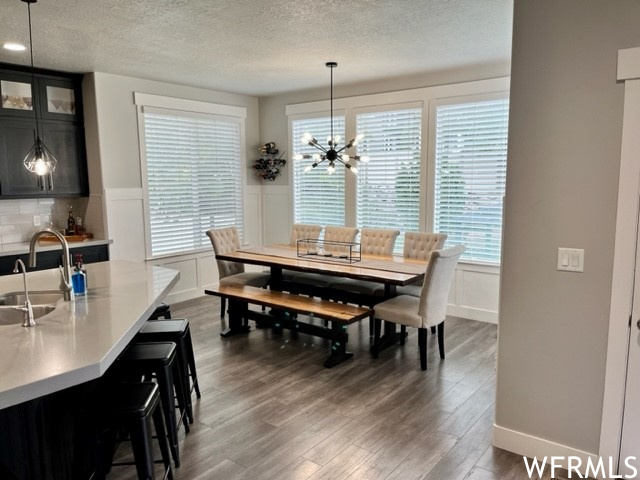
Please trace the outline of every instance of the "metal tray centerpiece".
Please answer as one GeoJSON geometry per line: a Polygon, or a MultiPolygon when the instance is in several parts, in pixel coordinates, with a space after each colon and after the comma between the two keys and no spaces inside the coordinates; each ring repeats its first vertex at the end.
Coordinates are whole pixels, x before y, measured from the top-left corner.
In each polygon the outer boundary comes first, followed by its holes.
{"type": "Polygon", "coordinates": [[[348,263],[353,263],[361,261],[361,248],[360,243],[351,242],[329,241],[314,239],[301,239],[297,241],[297,256],[300,257],[325,261],[332,261],[348,263]]]}

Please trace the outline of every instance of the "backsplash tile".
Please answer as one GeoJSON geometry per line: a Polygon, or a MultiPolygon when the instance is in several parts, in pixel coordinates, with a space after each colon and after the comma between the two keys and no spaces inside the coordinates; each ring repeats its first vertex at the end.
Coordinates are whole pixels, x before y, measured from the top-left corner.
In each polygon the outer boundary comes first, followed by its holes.
{"type": "Polygon", "coordinates": [[[51,226],[57,229],[65,228],[70,206],[73,210],[74,217],[81,216],[86,225],[85,215],[87,211],[88,198],[56,198],[22,199],[0,200],[0,244],[5,245],[15,243],[28,242],[37,230],[51,226]],[[34,226],[34,216],[39,216],[41,226],[34,226]]]}

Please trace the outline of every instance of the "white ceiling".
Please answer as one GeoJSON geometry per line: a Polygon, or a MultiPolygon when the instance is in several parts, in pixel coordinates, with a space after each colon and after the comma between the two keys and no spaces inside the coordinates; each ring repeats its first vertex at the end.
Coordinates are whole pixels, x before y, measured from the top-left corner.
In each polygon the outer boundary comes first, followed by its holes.
{"type": "MultiPolygon", "coordinates": [[[[328,83],[329,71],[323,66],[326,61],[337,61],[339,65],[334,74],[335,84],[341,84],[487,64],[510,62],[513,0],[38,0],[32,7],[35,64],[39,67],[84,73],[94,71],[125,75],[259,96],[324,86],[328,83]]],[[[0,44],[14,40],[28,45],[27,4],[20,0],[2,0],[0,19],[0,44]]],[[[28,52],[11,52],[0,48],[0,62],[28,64],[28,52]]]]}

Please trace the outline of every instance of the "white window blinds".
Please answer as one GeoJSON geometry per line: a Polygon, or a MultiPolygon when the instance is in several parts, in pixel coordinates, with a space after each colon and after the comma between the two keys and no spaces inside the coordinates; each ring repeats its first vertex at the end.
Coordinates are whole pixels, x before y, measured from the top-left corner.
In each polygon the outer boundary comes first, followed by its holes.
{"type": "Polygon", "coordinates": [[[505,190],[508,119],[508,99],[493,100],[437,106],[436,114],[434,231],[448,234],[447,244],[463,244],[468,248],[462,258],[472,261],[500,263],[502,227],[502,203],[505,190]]]}
{"type": "Polygon", "coordinates": [[[401,233],[396,242],[395,253],[403,253],[404,231],[415,231],[419,229],[420,179],[421,149],[421,108],[407,108],[403,109],[359,114],[356,115],[357,132],[366,134],[358,147],[358,155],[371,157],[368,163],[359,162],[358,166],[356,203],[357,207],[357,227],[398,229],[401,233]]]}
{"type": "Polygon", "coordinates": [[[237,226],[241,235],[243,226],[242,165],[241,158],[242,120],[229,117],[151,112],[144,110],[144,133],[151,253],[154,256],[185,252],[211,246],[204,232],[211,228],[237,226]]]}
{"type": "MultiPolygon", "coordinates": [[[[294,206],[294,222],[298,223],[342,226],[345,222],[345,185],[344,181],[345,169],[336,162],[335,174],[329,175],[327,171],[328,162],[324,162],[308,172],[304,173],[304,168],[314,162],[310,159],[304,160],[294,160],[293,166],[294,206]]],[[[326,146],[326,140],[330,133],[330,117],[299,119],[292,120],[292,133],[293,155],[321,153],[317,148],[303,144],[299,141],[306,132],[312,134],[322,145],[326,146]]],[[[334,135],[342,137],[340,143],[344,144],[344,116],[334,116],[334,135]]]]}

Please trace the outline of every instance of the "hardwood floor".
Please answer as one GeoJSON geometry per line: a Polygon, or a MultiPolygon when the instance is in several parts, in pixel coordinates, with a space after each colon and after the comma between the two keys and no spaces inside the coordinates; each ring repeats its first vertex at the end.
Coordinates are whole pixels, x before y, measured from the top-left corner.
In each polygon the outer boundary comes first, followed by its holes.
{"type": "MultiPolygon", "coordinates": [[[[491,447],[491,432],[494,414],[496,325],[455,318],[448,318],[445,331],[446,361],[439,360],[436,336],[428,335],[428,371],[422,372],[419,366],[416,330],[410,328],[407,345],[385,350],[376,361],[369,356],[368,321],[349,326],[349,350],[354,353],[354,358],[332,369],[321,367],[329,347],[326,341],[293,332],[274,333],[270,330],[252,330],[251,334],[224,339],[220,337],[219,300],[212,296],[172,305],[172,316],[189,318],[190,322],[202,397],[194,406],[195,422],[188,436],[180,429],[181,467],[173,471],[176,479],[212,479],[239,480],[284,479],[489,480],[516,480],[528,478],[522,457],[491,447]]],[[[108,479],[136,478],[134,467],[114,467],[108,479]]],[[[119,460],[131,455],[122,446],[119,460]]]]}

